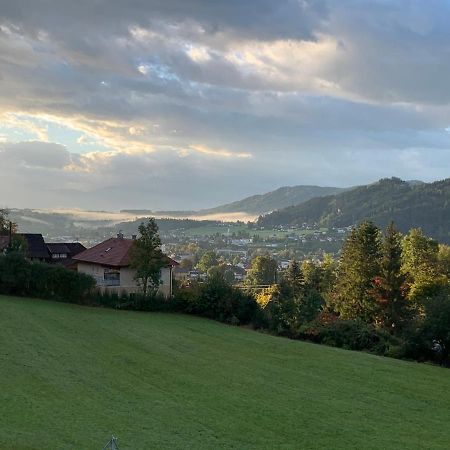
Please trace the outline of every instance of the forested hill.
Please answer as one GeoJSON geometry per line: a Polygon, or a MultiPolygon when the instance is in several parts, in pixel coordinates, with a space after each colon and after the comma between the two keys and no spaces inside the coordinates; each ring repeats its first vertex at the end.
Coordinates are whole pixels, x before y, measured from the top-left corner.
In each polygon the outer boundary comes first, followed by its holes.
{"type": "Polygon", "coordinates": [[[250,196],[242,200],[200,211],[201,214],[229,213],[236,212],[243,212],[257,214],[266,213],[277,209],[299,204],[313,198],[336,194],[345,190],[344,188],[312,186],[305,185],[292,186],[282,187],[273,191],[263,194],[250,196]]]}
{"type": "Polygon", "coordinates": [[[349,226],[368,219],[383,227],[393,220],[401,231],[406,231],[413,227],[421,227],[425,233],[443,242],[450,242],[450,178],[432,183],[412,183],[403,181],[397,178],[381,180],[374,184],[359,187],[341,194],[312,199],[299,205],[281,209],[258,219],[258,225],[269,227],[283,225],[317,224],[327,227],[342,227],[349,226]]]}

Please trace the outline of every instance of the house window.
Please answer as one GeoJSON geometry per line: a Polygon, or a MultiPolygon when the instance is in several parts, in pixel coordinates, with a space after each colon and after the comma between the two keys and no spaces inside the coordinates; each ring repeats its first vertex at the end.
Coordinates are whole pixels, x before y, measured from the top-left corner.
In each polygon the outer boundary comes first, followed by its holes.
{"type": "Polygon", "coordinates": [[[67,258],[67,254],[63,253],[55,253],[53,254],[52,255],[52,259],[62,259],[67,258]]]}
{"type": "Polygon", "coordinates": [[[109,269],[105,269],[104,272],[104,282],[105,286],[120,286],[120,272],[119,270],[109,269]]]}

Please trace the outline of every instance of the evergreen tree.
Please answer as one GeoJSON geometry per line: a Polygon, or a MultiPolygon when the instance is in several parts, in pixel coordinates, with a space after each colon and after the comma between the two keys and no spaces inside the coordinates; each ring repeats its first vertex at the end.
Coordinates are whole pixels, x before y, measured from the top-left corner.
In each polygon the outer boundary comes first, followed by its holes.
{"type": "Polygon", "coordinates": [[[376,316],[378,307],[373,295],[374,281],[379,273],[381,252],[380,231],[372,222],[367,221],[352,230],[343,247],[334,301],[334,307],[343,319],[360,319],[372,324],[376,316]]]}
{"type": "Polygon", "coordinates": [[[323,298],[325,303],[329,306],[332,302],[334,285],[335,287],[337,280],[338,263],[330,254],[324,254],[323,259],[321,266],[320,293],[323,298]]]}
{"type": "Polygon", "coordinates": [[[382,246],[382,253],[379,276],[375,280],[374,294],[379,307],[379,314],[378,319],[381,324],[390,331],[395,333],[401,330],[401,326],[407,317],[407,302],[404,293],[404,287],[405,277],[401,272],[402,258],[401,235],[396,229],[392,222],[385,231],[382,246]]]}
{"type": "Polygon", "coordinates": [[[298,262],[294,258],[289,264],[288,268],[286,270],[284,277],[285,281],[291,289],[294,297],[303,293],[305,280],[300,266],[298,262]]]}

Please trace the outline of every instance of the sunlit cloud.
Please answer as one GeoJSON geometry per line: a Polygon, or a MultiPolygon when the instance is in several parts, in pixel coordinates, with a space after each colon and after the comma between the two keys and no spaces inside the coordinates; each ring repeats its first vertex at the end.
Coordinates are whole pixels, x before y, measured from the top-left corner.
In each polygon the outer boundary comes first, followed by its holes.
{"type": "Polygon", "coordinates": [[[450,8],[445,2],[362,2],[255,0],[250,7],[243,1],[205,2],[171,0],[124,3],[117,0],[100,0],[81,4],[50,0],[43,5],[31,0],[15,0],[0,9],[0,179],[28,179],[12,194],[18,203],[31,198],[32,182],[45,188],[51,202],[63,197],[47,184],[48,170],[84,206],[109,200],[108,189],[116,189],[115,203],[152,201],[165,208],[207,206],[291,184],[357,184],[390,175],[428,180],[445,176],[450,156],[449,120],[450,92],[447,88],[450,75],[448,15],[450,8]],[[164,178],[187,184],[196,180],[192,190],[167,188],[164,178]],[[149,184],[155,186],[160,196],[146,192],[149,184]]]}
{"type": "Polygon", "coordinates": [[[191,145],[190,148],[197,152],[202,154],[209,155],[217,157],[230,158],[252,158],[252,154],[244,152],[233,152],[229,150],[225,149],[216,149],[212,148],[202,145],[191,145]]]}

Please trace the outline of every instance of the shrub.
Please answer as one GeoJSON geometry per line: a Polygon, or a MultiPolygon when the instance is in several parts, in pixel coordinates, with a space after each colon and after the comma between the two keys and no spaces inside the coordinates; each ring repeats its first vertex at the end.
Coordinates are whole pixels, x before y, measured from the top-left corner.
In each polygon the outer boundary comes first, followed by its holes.
{"type": "Polygon", "coordinates": [[[188,288],[178,290],[173,301],[177,309],[181,311],[206,317],[227,323],[240,324],[248,324],[253,320],[258,309],[258,306],[253,296],[234,287],[227,283],[221,275],[217,274],[209,278],[207,282],[201,285],[195,284],[188,288]]]}
{"type": "Polygon", "coordinates": [[[31,268],[31,263],[26,260],[20,253],[13,252],[5,256],[0,256],[0,293],[21,296],[29,294],[29,284],[31,268]]]}
{"type": "Polygon", "coordinates": [[[337,318],[332,320],[328,317],[324,321],[320,316],[319,318],[301,327],[298,331],[298,338],[310,340],[314,342],[347,349],[354,350],[363,350],[372,352],[381,355],[393,355],[401,352],[401,341],[383,330],[378,330],[372,325],[359,320],[345,320],[337,318]]]}
{"type": "Polygon", "coordinates": [[[87,302],[89,294],[95,285],[95,280],[90,276],[72,271],[60,266],[28,261],[22,255],[15,253],[11,253],[0,257],[0,292],[4,294],[52,299],[69,302],[80,303],[87,302]]]}

